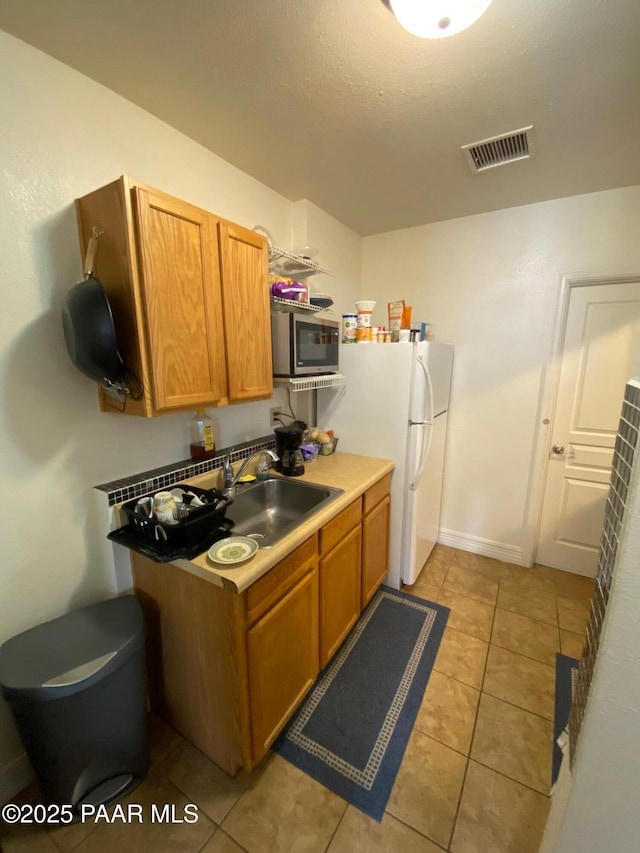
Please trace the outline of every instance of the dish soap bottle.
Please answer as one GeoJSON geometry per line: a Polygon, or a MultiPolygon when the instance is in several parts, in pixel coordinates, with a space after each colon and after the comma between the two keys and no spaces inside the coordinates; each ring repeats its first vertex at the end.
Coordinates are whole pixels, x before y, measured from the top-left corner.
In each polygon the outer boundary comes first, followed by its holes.
{"type": "Polygon", "coordinates": [[[195,461],[202,461],[211,458],[215,455],[215,450],[214,429],[213,420],[208,416],[204,410],[198,410],[191,422],[191,439],[190,450],[191,458],[195,461]]]}

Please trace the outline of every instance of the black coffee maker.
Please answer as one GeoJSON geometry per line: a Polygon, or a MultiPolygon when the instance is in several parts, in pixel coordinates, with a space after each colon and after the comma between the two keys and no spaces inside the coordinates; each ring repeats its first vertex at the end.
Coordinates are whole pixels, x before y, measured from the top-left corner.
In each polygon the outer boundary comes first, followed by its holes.
{"type": "Polygon", "coordinates": [[[276,452],[279,458],[278,469],[281,473],[287,476],[298,476],[304,473],[304,463],[302,453],[299,449],[303,439],[304,429],[293,425],[286,427],[279,427],[274,430],[276,441],[276,452]]]}

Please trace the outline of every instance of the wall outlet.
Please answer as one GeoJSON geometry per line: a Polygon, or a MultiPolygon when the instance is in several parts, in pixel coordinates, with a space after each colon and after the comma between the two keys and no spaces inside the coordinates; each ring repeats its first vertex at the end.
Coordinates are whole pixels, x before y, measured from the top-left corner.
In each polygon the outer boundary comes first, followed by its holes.
{"type": "Polygon", "coordinates": [[[270,408],[270,425],[273,427],[281,426],[282,425],[279,420],[275,419],[281,414],[280,408],[278,406],[270,408]]]}

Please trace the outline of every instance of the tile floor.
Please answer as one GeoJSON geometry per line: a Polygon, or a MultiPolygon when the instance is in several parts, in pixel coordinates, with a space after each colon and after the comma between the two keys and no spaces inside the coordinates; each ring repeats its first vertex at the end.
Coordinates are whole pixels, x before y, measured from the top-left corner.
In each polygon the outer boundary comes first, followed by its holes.
{"type": "MultiPolygon", "coordinates": [[[[143,824],[85,824],[44,832],[14,830],[0,838],[4,853],[147,853],[362,853],[536,853],[548,813],[554,700],[554,658],[557,650],[579,658],[592,589],[591,581],[544,567],[525,569],[438,545],[417,581],[407,592],[451,607],[451,614],[419,714],[382,823],[376,823],[273,753],[254,772],[231,779],[159,719],[151,720],[152,768],[146,780],[127,800],[144,805],[143,824]],[[148,818],[151,804],[174,803],[179,815],[187,803],[196,803],[200,812],[197,823],[151,824],[148,818]]],[[[20,796],[33,800],[38,796],[34,786],[20,796]]]]}

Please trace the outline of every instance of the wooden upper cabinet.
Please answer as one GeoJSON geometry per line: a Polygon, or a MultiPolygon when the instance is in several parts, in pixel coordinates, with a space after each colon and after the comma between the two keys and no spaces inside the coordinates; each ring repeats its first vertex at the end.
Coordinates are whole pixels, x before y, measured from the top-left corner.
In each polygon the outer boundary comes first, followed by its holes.
{"type": "Polygon", "coordinates": [[[223,308],[226,339],[227,359],[228,395],[230,401],[240,401],[271,396],[273,390],[270,315],[268,280],[268,248],[265,238],[255,232],[222,220],[218,225],[223,308]]]}
{"type": "Polygon", "coordinates": [[[226,372],[216,222],[211,214],[164,194],[135,186],[134,194],[144,314],[153,383],[154,408],[159,412],[175,409],[192,408],[226,401],[226,372]]]}
{"type": "Polygon", "coordinates": [[[142,394],[123,399],[99,388],[101,409],[150,417],[168,412],[270,397],[273,391],[268,276],[268,249],[265,237],[159,191],[123,177],[75,201],[82,257],[94,228],[100,232],[94,273],[104,286],[112,308],[119,347],[132,373],[141,381],[142,394]]]}

